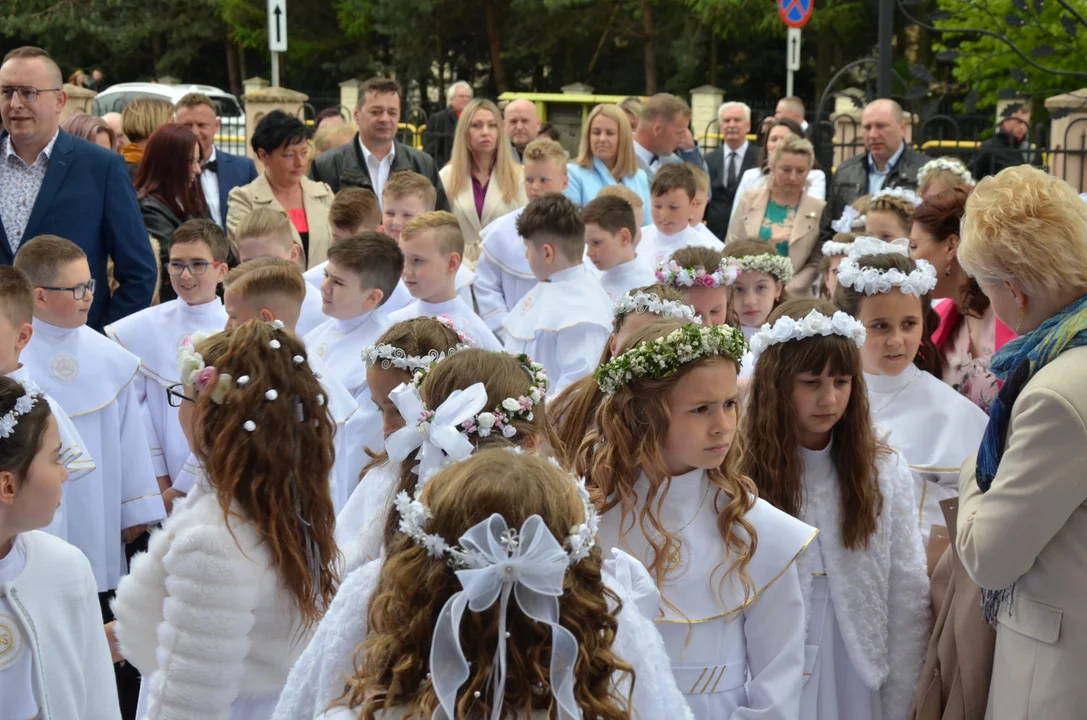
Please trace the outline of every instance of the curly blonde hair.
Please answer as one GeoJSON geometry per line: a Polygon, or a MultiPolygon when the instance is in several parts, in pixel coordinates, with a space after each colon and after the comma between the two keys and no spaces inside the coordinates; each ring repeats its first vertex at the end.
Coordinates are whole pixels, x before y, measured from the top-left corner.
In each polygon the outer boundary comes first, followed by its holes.
{"type": "MultiPolygon", "coordinates": [[[[670,423],[668,400],[676,385],[694,369],[712,363],[733,363],[738,373],[739,361],[713,355],[690,362],[674,375],[657,379],[637,379],[624,386],[601,402],[576,454],[575,472],[585,477],[596,507],[601,514],[620,507],[620,544],[624,537],[628,516],[633,516],[638,498],[633,488],[643,473],[648,481],[648,491],[637,517],[637,525],[652,549],[653,557],[646,567],[660,588],[670,573],[682,570],[678,551],[682,542],[661,524],[657,511],[667,495],[672,480],[661,455],[670,423]]],[[[720,467],[708,470],[708,478],[719,490],[714,499],[714,506],[718,511],[718,530],[732,560],[726,568],[723,561],[711,574],[722,582],[735,573],[748,599],[754,589],[746,570],[757,549],[756,529],[744,516],[755,504],[757,493],[754,482],[738,472],[741,449],[738,442],[733,442],[720,467]],[[724,506],[720,507],[722,493],[726,494],[724,506]]],[[[663,320],[647,325],[634,334],[623,348],[624,352],[643,343],[658,339],[683,326],[680,321],[663,320]]]]}
{"type": "MultiPolygon", "coordinates": [[[[436,559],[408,536],[399,533],[390,544],[368,614],[369,636],[356,650],[354,671],[337,703],[358,710],[359,718],[374,720],[377,711],[406,704],[411,718],[430,718],[438,702],[427,672],[433,632],[441,608],[460,587],[453,568],[443,559],[436,559]]],[[[501,514],[512,529],[534,514],[540,516],[556,539],[564,539],[572,527],[584,522],[582,505],[568,476],[537,453],[518,454],[490,448],[439,472],[428,483],[421,497],[432,513],[426,529],[452,542],[494,513],[501,514]]],[[[632,668],[612,651],[622,605],[617,596],[603,585],[601,552],[598,546],[584,560],[571,566],[565,576],[559,623],[577,637],[580,649],[574,668],[574,695],[585,717],[624,720],[631,716],[630,697],[634,679],[632,668]],[[627,696],[621,698],[615,681],[626,674],[631,679],[627,696]]],[[[552,649],[550,629],[520,613],[513,603],[507,613],[507,675],[502,717],[511,719],[552,705],[549,667],[552,649]]],[[[467,612],[460,640],[472,673],[458,695],[456,718],[490,715],[488,692],[499,631],[498,604],[482,612],[467,612]]]]}
{"type": "Polygon", "coordinates": [[[306,361],[296,366],[293,357],[306,357],[306,348],[298,338],[265,322],[254,321],[211,336],[196,345],[208,366],[233,377],[221,404],[214,401],[209,391],[197,395],[193,418],[195,455],[200,460],[226,517],[234,514],[254,526],[270,549],[279,581],[296,604],[306,627],[317,621],[331,601],[338,581],[335,568],[338,553],[334,539],[335,514],[328,484],[334,460],[333,437],[334,427],[320,383],[306,361]],[[279,396],[270,401],[265,392],[275,389],[279,396]],[[250,378],[244,385],[236,382],[242,375],[250,378]],[[251,420],[255,427],[251,432],[243,428],[251,420]],[[269,346],[274,340],[281,344],[277,350],[269,346]]]}

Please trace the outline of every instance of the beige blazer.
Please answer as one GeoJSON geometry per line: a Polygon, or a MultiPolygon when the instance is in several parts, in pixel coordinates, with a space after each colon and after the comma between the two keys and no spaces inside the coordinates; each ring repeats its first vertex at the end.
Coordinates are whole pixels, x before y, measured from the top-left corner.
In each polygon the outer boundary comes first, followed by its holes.
{"type": "Polygon", "coordinates": [[[1087,452],[1087,346],[1066,351],[1041,370],[1028,382],[1012,407],[1005,452],[989,492],[981,494],[975,480],[975,457],[962,466],[956,546],[965,570],[980,587],[996,590],[1015,584],[1014,602],[1000,611],[986,719],[993,720],[1043,720],[1085,717],[1087,689],[1083,667],[1087,660],[1087,452]]]}
{"type": "MultiPolygon", "coordinates": [[[[799,204],[789,241],[789,256],[794,268],[794,278],[786,285],[789,292],[795,295],[810,295],[818,272],[820,255],[818,242],[820,222],[825,205],[825,201],[803,194],[799,204]]],[[[758,237],[770,198],[770,189],[765,187],[746,192],[739,201],[736,212],[729,226],[726,243],[758,237]]]]}
{"type": "MultiPolygon", "coordinates": [[[[332,234],[328,216],[334,195],[330,187],[322,182],[316,182],[303,176],[301,182],[304,208],[309,228],[308,235],[309,252],[304,267],[312,267],[327,260],[327,252],[332,242],[332,234]]],[[[246,185],[233,188],[228,195],[228,213],[225,225],[232,239],[242,219],[253,210],[261,207],[285,211],[275,196],[265,174],[261,173],[256,180],[246,185]]],[[[301,237],[292,224],[292,232],[296,243],[301,247],[301,237]]]]}
{"type": "MultiPolygon", "coordinates": [[[[518,191],[512,203],[506,203],[494,178],[493,170],[485,195],[481,218],[477,213],[471,181],[467,182],[458,195],[449,197],[451,210],[458,221],[465,240],[464,262],[474,270],[480,254],[480,233],[483,228],[495,219],[526,205],[528,201],[525,193],[522,166],[516,165],[518,191]]],[[[450,185],[451,165],[447,165],[439,171],[440,180],[447,191],[450,185]]]]}

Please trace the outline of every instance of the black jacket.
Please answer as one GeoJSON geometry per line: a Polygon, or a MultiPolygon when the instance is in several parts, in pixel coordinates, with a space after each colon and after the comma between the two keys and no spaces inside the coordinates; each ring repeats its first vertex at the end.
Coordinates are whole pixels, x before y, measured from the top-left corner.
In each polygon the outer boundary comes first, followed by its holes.
{"type": "MultiPolygon", "coordinates": [[[[357,133],[349,143],[321,154],[312,161],[308,175],[311,180],[327,183],[334,193],[345,187],[358,187],[373,190],[373,184],[363,157],[357,133]]],[[[437,190],[436,209],[449,211],[449,205],[433,159],[427,154],[394,140],[395,152],[390,174],[403,170],[409,170],[427,177],[437,190]]]]}
{"type": "Polygon", "coordinates": [[[710,181],[710,197],[704,218],[707,226],[717,237],[723,240],[727,235],[728,226],[736,191],[745,171],[757,166],[760,147],[752,142],[748,142],[746,150],[736,170],[736,184],[731,188],[726,189],[725,145],[704,156],[710,181]]]}
{"type": "Polygon", "coordinates": [[[435,112],[427,119],[426,128],[423,134],[423,150],[432,157],[439,171],[451,158],[456,126],[460,117],[452,107],[447,107],[442,110],[435,112]]]}
{"type": "Polygon", "coordinates": [[[971,172],[976,180],[996,174],[1009,167],[1027,164],[1036,165],[1040,164],[1039,155],[1032,149],[1028,140],[1017,141],[1013,135],[998,128],[994,135],[979,146],[977,154],[971,164],[971,172]]]}
{"type": "MultiPolygon", "coordinates": [[[[827,203],[821,225],[821,242],[829,241],[834,233],[829,224],[840,217],[845,207],[864,195],[868,194],[868,152],[849,158],[840,165],[834,173],[827,195],[827,203]]],[[[917,189],[917,173],[930,159],[907,145],[895,166],[891,168],[883,183],[883,187],[902,187],[917,189]]]]}

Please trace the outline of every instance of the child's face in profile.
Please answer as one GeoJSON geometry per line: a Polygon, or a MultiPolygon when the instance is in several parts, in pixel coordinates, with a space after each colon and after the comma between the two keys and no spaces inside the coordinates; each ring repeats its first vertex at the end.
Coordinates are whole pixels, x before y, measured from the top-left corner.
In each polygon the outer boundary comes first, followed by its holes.
{"type": "Polygon", "coordinates": [[[654,224],[659,232],[665,235],[674,235],[687,227],[691,216],[691,208],[692,200],[682,188],[675,188],[662,194],[653,196],[651,202],[651,213],[654,224]]]}
{"type": "Polygon", "coordinates": [[[892,241],[899,238],[907,238],[909,233],[900,216],[892,211],[884,210],[868,211],[866,218],[865,234],[872,237],[876,237],[886,242],[892,241]]]}
{"type": "Polygon", "coordinates": [[[366,373],[371,399],[381,413],[383,426],[383,434],[386,439],[392,434],[405,426],[405,422],[398,409],[390,399],[390,393],[401,384],[411,381],[410,373],[394,368],[389,369],[373,366],[368,368],[366,373]]]}
{"type": "Polygon", "coordinates": [[[734,439],[738,420],[739,395],[736,364],[723,358],[703,362],[685,374],[674,386],[668,396],[669,426],[660,455],[672,477],[698,469],[709,469],[720,467],[734,439]]]}
{"type": "Polygon", "coordinates": [[[455,276],[460,264],[460,256],[456,253],[443,253],[433,230],[428,230],[415,233],[407,237],[401,235],[398,243],[404,257],[403,281],[412,297],[428,302],[436,303],[451,300],[456,293],[455,276]]]}
{"type": "Polygon", "coordinates": [[[827,271],[824,276],[824,283],[827,287],[829,299],[833,300],[835,294],[838,286],[838,270],[841,263],[845,256],[831,256],[828,261],[827,271]]]}
{"type": "Polygon", "coordinates": [[[334,319],[347,320],[360,316],[371,310],[379,304],[380,300],[376,295],[378,291],[374,288],[365,287],[359,274],[345,268],[341,268],[334,261],[329,260],[325,268],[325,276],[321,283],[322,307],[324,314],[334,319]]]}
{"type": "Polygon", "coordinates": [[[778,281],[771,274],[755,271],[744,271],[731,286],[731,297],[743,326],[759,328],[766,322],[784,288],[784,284],[778,281]]]}
{"type": "Polygon", "coordinates": [[[633,246],[628,230],[622,229],[614,234],[609,232],[595,223],[587,223],[585,227],[585,234],[586,254],[597,270],[606,271],[622,263],[630,261],[634,258],[633,246]]]}
{"type": "Polygon", "coordinates": [[[32,327],[30,323],[22,323],[17,326],[13,325],[4,307],[0,306],[0,374],[8,374],[16,370],[20,365],[20,359],[21,351],[25,348],[31,337],[32,327]]]}
{"type": "MultiPolygon", "coordinates": [[[[52,521],[62,499],[62,484],[68,479],[68,471],[61,460],[62,455],[61,440],[56,419],[50,415],[47,419],[36,453],[19,488],[15,490],[13,478],[0,480],[0,504],[9,505],[18,519],[20,527],[17,531],[27,531],[47,527],[52,521]]],[[[46,402],[42,397],[35,402],[46,402]]]]}
{"type": "Polygon", "coordinates": [[[709,198],[707,191],[699,189],[696,193],[691,205],[689,224],[693,227],[702,223],[704,218],[709,198]]]}
{"type": "Polygon", "coordinates": [[[226,275],[228,268],[226,263],[217,261],[213,257],[210,247],[203,241],[176,244],[170,250],[168,270],[172,287],[180,298],[189,305],[198,305],[213,301],[216,297],[216,288],[226,275]]]}
{"type": "Polygon", "coordinates": [[[433,206],[428,208],[419,194],[410,194],[400,197],[393,197],[386,195],[383,202],[382,225],[383,231],[395,240],[399,240],[403,227],[408,221],[417,216],[433,210],[433,206]]]}
{"type": "Polygon", "coordinates": [[[703,325],[710,326],[725,324],[728,306],[728,288],[722,286],[715,288],[698,286],[684,289],[681,292],[686,303],[694,307],[697,314],[701,316],[703,325]]]}
{"type": "Polygon", "coordinates": [[[86,258],[80,258],[59,266],[50,282],[50,287],[67,288],[79,288],[75,290],[45,290],[40,288],[35,290],[35,314],[45,322],[61,328],[78,328],[85,324],[94,296],[89,287],[91,275],[86,258]],[[82,298],[77,300],[75,294],[83,294],[82,298]]]}

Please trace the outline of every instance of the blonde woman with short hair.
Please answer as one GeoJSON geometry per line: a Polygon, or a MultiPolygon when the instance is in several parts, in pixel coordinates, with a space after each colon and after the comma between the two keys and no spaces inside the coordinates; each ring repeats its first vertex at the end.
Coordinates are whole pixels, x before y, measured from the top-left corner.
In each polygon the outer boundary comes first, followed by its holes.
{"type": "Polygon", "coordinates": [[[583,206],[591,202],[604,187],[617,184],[630,188],[640,196],[644,207],[650,206],[649,180],[647,174],[639,166],[633,143],[633,133],[626,113],[616,104],[601,104],[592,109],[584,126],[577,160],[568,164],[569,183],[564,193],[574,202],[583,206]]]}
{"type": "Polygon", "coordinates": [[[523,168],[513,160],[510,143],[505,133],[501,111],[492,101],[485,99],[474,99],[466,106],[457,123],[451,160],[439,173],[453,212],[461,227],[465,242],[464,261],[473,270],[480,255],[480,231],[493,220],[527,204],[528,200],[525,193],[523,168]]]}
{"type": "Polygon", "coordinates": [[[163,99],[146,97],[133,100],[126,105],[121,113],[123,134],[129,141],[118,149],[126,163],[130,179],[134,180],[148,141],[155,130],[171,121],[173,107],[171,103],[163,99]]]}
{"type": "Polygon", "coordinates": [[[790,257],[794,267],[794,276],[786,287],[792,295],[810,295],[817,275],[820,255],[817,243],[821,219],[826,202],[807,194],[808,176],[814,163],[814,151],[811,142],[791,133],[779,141],[769,159],[769,181],[768,186],[746,192],[739,202],[735,216],[730,224],[727,239],[728,243],[756,237],[770,245],[779,256],[790,257]]]}
{"type": "Polygon", "coordinates": [[[1066,182],[1030,166],[1017,166],[982,180],[967,201],[957,259],[988,297],[997,317],[1019,335],[993,354],[990,367],[1004,385],[990,408],[990,420],[977,456],[962,464],[956,546],[966,572],[982,589],[982,611],[997,632],[986,716],[989,720],[1080,717],[1087,702],[1082,666],[1087,659],[1087,488],[1083,469],[1087,462],[1087,206],[1066,182]]]}

